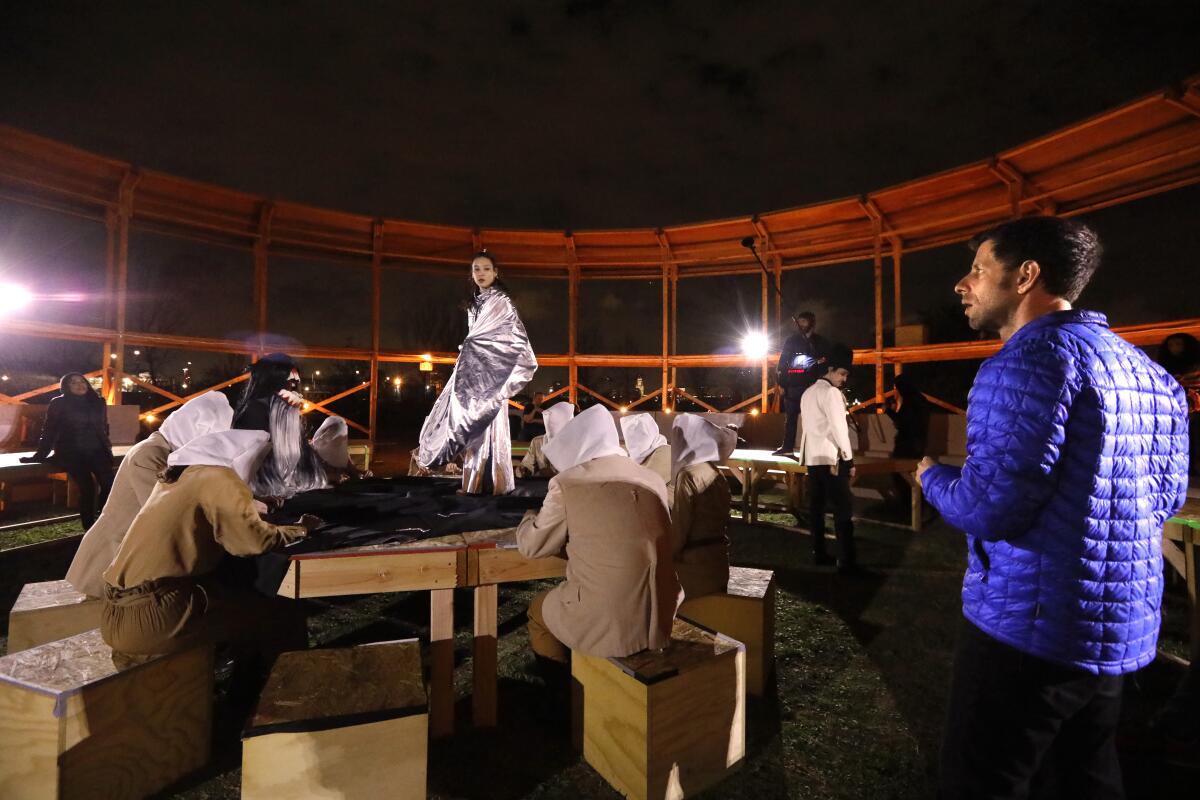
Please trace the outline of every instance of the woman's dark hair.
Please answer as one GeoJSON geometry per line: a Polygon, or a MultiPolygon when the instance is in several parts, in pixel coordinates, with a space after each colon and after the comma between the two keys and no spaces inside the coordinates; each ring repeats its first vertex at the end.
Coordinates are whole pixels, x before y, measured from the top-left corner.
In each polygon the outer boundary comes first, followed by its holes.
{"type": "MultiPolygon", "coordinates": [[[[472,258],[472,263],[479,258],[486,258],[492,263],[496,272],[500,270],[500,265],[494,255],[485,249],[476,252],[472,258]]],[[[511,293],[505,283],[497,276],[493,282],[491,288],[495,288],[511,296],[511,293]]],[[[472,278],[469,279],[472,290],[472,300],[482,292],[472,278]]]]}
{"type": "Polygon", "coordinates": [[[1169,336],[1160,344],[1157,356],[1157,362],[1169,373],[1173,375],[1182,375],[1200,369],[1200,342],[1194,336],[1184,333],[1177,333],[1169,336]],[[1172,340],[1182,341],[1183,351],[1178,355],[1170,354],[1169,345],[1172,340]]]}
{"type": "Polygon", "coordinates": [[[903,398],[910,399],[921,394],[921,391],[915,379],[911,377],[907,372],[896,376],[893,382],[893,386],[903,398]]]}
{"type": "Polygon", "coordinates": [[[1039,264],[1042,284],[1048,293],[1074,303],[1087,285],[1100,262],[1102,249],[1098,235],[1089,227],[1078,221],[1054,217],[1040,216],[1022,218],[1003,223],[973,237],[968,244],[974,252],[986,242],[992,241],[994,257],[1010,272],[1026,261],[1035,261],[1039,264]]]}
{"type": "Polygon", "coordinates": [[[67,384],[71,378],[77,377],[84,381],[87,386],[87,391],[78,399],[84,403],[104,405],[104,400],[91,386],[87,379],[83,374],[76,372],[64,374],[60,379],[60,390],[63,397],[71,399],[77,398],[68,389],[67,384]]]}
{"type": "Polygon", "coordinates": [[[297,368],[295,362],[284,353],[273,353],[263,357],[249,368],[249,378],[235,411],[235,420],[240,420],[252,400],[275,394],[286,385],[290,373],[297,368]]]}

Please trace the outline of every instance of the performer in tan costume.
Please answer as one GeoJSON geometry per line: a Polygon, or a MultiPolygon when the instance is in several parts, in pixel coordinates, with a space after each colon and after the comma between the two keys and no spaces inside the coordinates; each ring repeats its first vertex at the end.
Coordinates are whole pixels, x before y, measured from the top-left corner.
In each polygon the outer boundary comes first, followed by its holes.
{"type": "Polygon", "coordinates": [[[672,525],[672,549],[676,571],[687,598],[725,591],[729,576],[728,538],[726,533],[729,520],[731,496],[726,480],[716,467],[729,458],[736,446],[737,434],[732,429],[716,425],[696,414],[681,414],[676,418],[672,431],[673,477],[668,487],[671,499],[672,525]]]}
{"type": "Polygon", "coordinates": [[[575,409],[570,403],[559,402],[543,410],[542,419],[546,433],[536,436],[530,441],[528,449],[520,465],[521,477],[553,477],[557,472],[545,455],[544,449],[562,427],[573,418],[575,409]]]}
{"type": "Polygon", "coordinates": [[[621,417],[620,422],[625,445],[630,457],[637,463],[650,469],[661,476],[665,484],[671,480],[672,450],[665,436],[661,432],[652,414],[640,413],[621,417]]]}

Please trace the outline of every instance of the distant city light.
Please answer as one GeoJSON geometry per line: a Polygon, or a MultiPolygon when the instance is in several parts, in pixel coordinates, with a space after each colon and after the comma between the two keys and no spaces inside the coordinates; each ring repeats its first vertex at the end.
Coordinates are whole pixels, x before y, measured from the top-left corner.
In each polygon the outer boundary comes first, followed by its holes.
{"type": "Polygon", "coordinates": [[[182,385],[181,383],[181,388],[186,389],[188,388],[188,384],[187,383],[183,383],[182,385]]]}
{"type": "Polygon", "coordinates": [[[620,406],[620,411],[623,415],[624,414],[628,412],[628,407],[624,406],[620,406]]]}
{"type": "Polygon", "coordinates": [[[114,359],[113,360],[117,359],[117,355],[116,353],[112,353],[111,355],[110,353],[110,359],[114,359]]]}
{"type": "Polygon", "coordinates": [[[769,341],[767,335],[761,332],[756,331],[754,332],[748,332],[742,339],[741,345],[743,353],[752,358],[762,358],[766,356],[769,351],[769,341]]]}
{"type": "Polygon", "coordinates": [[[749,412],[751,416],[757,416],[759,413],[759,409],[755,408],[754,408],[749,412]]]}
{"type": "Polygon", "coordinates": [[[321,375],[321,371],[316,369],[315,374],[317,376],[321,375]]]}
{"type": "Polygon", "coordinates": [[[393,384],[397,387],[401,386],[403,380],[399,377],[395,377],[393,380],[393,384]]]}
{"type": "Polygon", "coordinates": [[[8,381],[10,377],[6,374],[2,375],[0,375],[0,380],[4,381],[8,381]]]}
{"type": "Polygon", "coordinates": [[[31,304],[34,298],[29,290],[16,284],[4,283],[0,285],[0,315],[10,312],[20,310],[31,304]]]}
{"type": "Polygon", "coordinates": [[[153,414],[147,414],[145,417],[145,422],[152,423],[156,421],[156,416],[153,414]]]}
{"type": "Polygon", "coordinates": [[[133,351],[133,355],[138,356],[142,355],[141,354],[141,351],[136,349],[133,351]]]}

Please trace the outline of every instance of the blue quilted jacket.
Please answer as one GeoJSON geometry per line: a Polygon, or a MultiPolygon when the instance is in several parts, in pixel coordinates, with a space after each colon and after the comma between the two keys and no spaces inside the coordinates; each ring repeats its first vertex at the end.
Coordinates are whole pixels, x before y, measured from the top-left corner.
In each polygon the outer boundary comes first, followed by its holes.
{"type": "Polygon", "coordinates": [[[1047,314],[1023,326],[980,368],[970,393],[967,417],[967,459],[961,469],[939,464],[923,474],[925,496],[949,523],[968,534],[968,564],[962,591],[964,616],[990,636],[1036,657],[1099,674],[1123,674],[1145,666],[1155,657],[1163,583],[1161,541],[1162,524],[1183,505],[1187,487],[1188,439],[1184,392],[1171,376],[1110,330],[1103,315],[1081,309],[1047,314]]]}

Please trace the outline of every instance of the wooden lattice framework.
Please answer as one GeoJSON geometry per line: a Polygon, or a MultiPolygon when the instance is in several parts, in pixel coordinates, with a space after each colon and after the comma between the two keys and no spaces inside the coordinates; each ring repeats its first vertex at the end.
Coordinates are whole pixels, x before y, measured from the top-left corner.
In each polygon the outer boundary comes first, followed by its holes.
{"type": "MultiPolygon", "coordinates": [[[[859,261],[873,264],[875,346],[855,351],[855,362],[875,366],[875,403],[884,398],[884,365],[987,357],[999,346],[995,341],[899,347],[884,347],[883,259],[893,261],[895,325],[901,322],[901,264],[903,254],[963,241],[988,225],[1026,214],[1076,215],[1200,182],[1200,75],[1179,86],[1151,94],[981,161],[861,196],[751,216],[661,228],[572,231],[482,229],[375,218],[264,198],[140,168],[0,125],[0,198],[103,221],[107,231],[108,322],[100,327],[0,319],[0,333],[102,343],[104,392],[112,400],[120,397],[113,387],[125,376],[124,349],[137,346],[260,355],[268,322],[267,291],[271,256],[335,257],[368,263],[372,274],[372,348],[307,347],[303,357],[369,362],[371,380],[349,390],[370,392],[370,420],[356,428],[375,434],[380,363],[453,362],[456,354],[385,351],[380,346],[381,272],[386,269],[458,275],[481,245],[496,253],[511,275],[563,279],[568,283],[568,353],[537,355],[541,364],[569,369],[569,384],[561,391],[576,403],[581,392],[612,402],[578,382],[579,367],[661,368],[663,387],[638,403],[660,396],[667,408],[678,395],[700,402],[675,387],[675,370],[690,367],[760,367],[762,392],[737,406],[768,409],[770,364],[776,358],[675,353],[678,281],[721,275],[760,274],[762,332],[770,329],[770,280],[778,289],[783,271],[859,261]],[[258,346],[234,340],[130,331],[126,324],[129,233],[131,227],[252,250],[258,346]],[[579,281],[593,279],[648,279],[662,282],[661,355],[583,354],[577,348],[579,281]],[[771,273],[763,273],[740,241],[754,236],[771,273]]],[[[1131,342],[1147,345],[1175,332],[1200,333],[1200,318],[1117,328],[1131,342]]],[[[185,399],[147,385],[171,401],[153,410],[159,413],[185,399]]],[[[782,310],[775,292],[775,320],[782,310]]],[[[30,394],[0,400],[20,402],[30,394]]]]}

